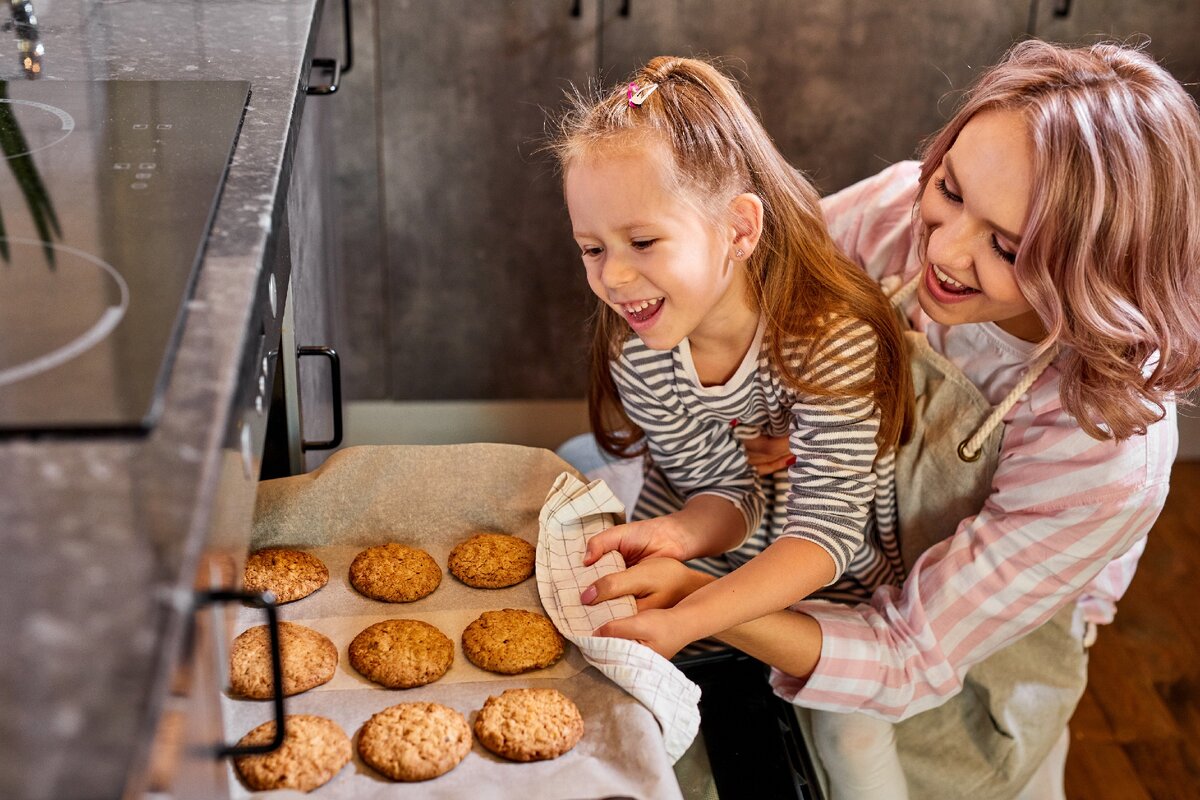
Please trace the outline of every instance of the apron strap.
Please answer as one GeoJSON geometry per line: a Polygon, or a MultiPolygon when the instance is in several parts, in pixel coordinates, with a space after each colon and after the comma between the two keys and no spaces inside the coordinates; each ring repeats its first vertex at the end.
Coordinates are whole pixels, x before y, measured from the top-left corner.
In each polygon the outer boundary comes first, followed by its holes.
{"type": "MultiPolygon", "coordinates": [[[[958,445],[958,457],[965,462],[974,462],[979,458],[983,444],[1021,397],[1046,369],[1058,353],[1058,347],[1051,347],[1035,359],[1018,382],[1010,391],[992,410],[977,431],[958,445]]],[[[900,309],[915,292],[923,274],[919,273],[888,295],[895,306],[900,309]]]]}

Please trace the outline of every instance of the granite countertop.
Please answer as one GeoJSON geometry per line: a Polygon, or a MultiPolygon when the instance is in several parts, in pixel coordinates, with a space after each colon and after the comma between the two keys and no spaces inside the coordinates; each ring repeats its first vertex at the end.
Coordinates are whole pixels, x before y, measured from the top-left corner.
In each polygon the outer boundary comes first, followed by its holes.
{"type": "MultiPolygon", "coordinates": [[[[120,797],[139,744],[148,738],[164,676],[180,646],[180,620],[187,615],[198,559],[209,538],[241,352],[264,259],[283,212],[280,189],[290,167],[290,143],[309,57],[310,33],[323,0],[34,0],[45,50],[43,80],[248,80],[252,95],[183,329],[160,421],[148,437],[69,440],[0,439],[0,637],[0,797],[120,797]]],[[[13,32],[0,30],[0,79],[22,80],[13,32]]]]}

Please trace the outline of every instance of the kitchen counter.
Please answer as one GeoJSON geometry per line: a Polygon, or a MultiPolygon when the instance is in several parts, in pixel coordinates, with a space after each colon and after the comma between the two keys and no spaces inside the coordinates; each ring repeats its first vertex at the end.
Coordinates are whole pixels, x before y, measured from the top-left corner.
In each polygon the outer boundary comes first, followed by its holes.
{"type": "MultiPolygon", "coordinates": [[[[284,216],[283,199],[311,52],[314,26],[323,0],[225,1],[35,0],[45,52],[43,80],[248,80],[252,94],[184,324],[159,421],[147,437],[0,438],[0,643],[0,798],[119,797],[143,761],[171,671],[179,655],[201,552],[225,531],[248,536],[253,501],[219,511],[214,507],[232,450],[226,447],[241,358],[257,287],[284,216]]],[[[0,31],[0,79],[22,80],[15,36],[0,31]]]]}

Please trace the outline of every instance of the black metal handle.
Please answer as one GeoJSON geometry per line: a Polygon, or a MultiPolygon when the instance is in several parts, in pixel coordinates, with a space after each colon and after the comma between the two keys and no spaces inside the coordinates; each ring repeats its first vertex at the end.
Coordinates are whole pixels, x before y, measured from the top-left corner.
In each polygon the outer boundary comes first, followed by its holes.
{"type": "Polygon", "coordinates": [[[622,0],[620,8],[618,12],[619,16],[628,18],[630,15],[631,0],[622,0]]]}
{"type": "Polygon", "coordinates": [[[345,57],[342,65],[341,74],[344,75],[351,71],[353,63],[353,47],[351,23],[352,14],[351,11],[351,0],[344,0],[343,5],[343,26],[345,46],[345,57]]]}
{"type": "Polygon", "coordinates": [[[263,608],[267,614],[273,688],[272,697],[275,721],[275,735],[267,744],[242,746],[221,744],[215,749],[218,757],[233,757],[269,753],[282,747],[285,735],[284,693],[278,621],[275,598],[270,592],[251,593],[228,590],[210,590],[197,593],[197,606],[202,607],[214,603],[239,601],[263,608]]]}
{"type": "Polygon", "coordinates": [[[315,70],[325,70],[333,77],[328,84],[309,85],[306,90],[307,95],[330,95],[336,93],[339,87],[342,68],[340,64],[336,59],[328,58],[313,58],[311,68],[315,70]]]}
{"type": "Polygon", "coordinates": [[[576,18],[580,17],[582,12],[581,9],[581,0],[573,0],[570,12],[570,16],[576,18]]]}
{"type": "Polygon", "coordinates": [[[308,356],[323,356],[330,360],[333,407],[333,438],[327,441],[319,441],[313,442],[301,440],[301,451],[333,449],[341,444],[343,437],[343,425],[342,400],[339,356],[333,348],[326,346],[303,346],[298,348],[297,355],[301,357],[308,356]]]}
{"type": "Polygon", "coordinates": [[[1070,15],[1072,4],[1072,0],[1056,0],[1053,9],[1053,15],[1056,17],[1063,18],[1070,15]]]}

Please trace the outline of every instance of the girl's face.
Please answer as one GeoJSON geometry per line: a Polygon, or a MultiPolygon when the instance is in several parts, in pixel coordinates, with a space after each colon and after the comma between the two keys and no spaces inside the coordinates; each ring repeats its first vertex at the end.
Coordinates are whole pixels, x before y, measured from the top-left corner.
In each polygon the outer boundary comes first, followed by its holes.
{"type": "Polygon", "coordinates": [[[664,144],[650,144],[618,150],[604,150],[573,162],[565,172],[564,189],[575,240],[579,244],[589,284],[594,293],[622,316],[650,349],[669,350],[685,339],[718,342],[744,337],[746,325],[756,326],[757,315],[746,302],[746,278],[740,265],[732,261],[734,227],[717,225],[679,195],[667,178],[672,159],[664,144]]]}
{"type": "Polygon", "coordinates": [[[920,216],[926,228],[925,270],[917,294],[922,308],[934,320],[946,325],[992,321],[1009,333],[1027,341],[1038,341],[1045,336],[1044,327],[1017,285],[1013,268],[1031,193],[1033,159],[1031,142],[1023,116],[1014,111],[992,110],[979,113],[966,124],[930,180],[920,201],[920,216]]]}

